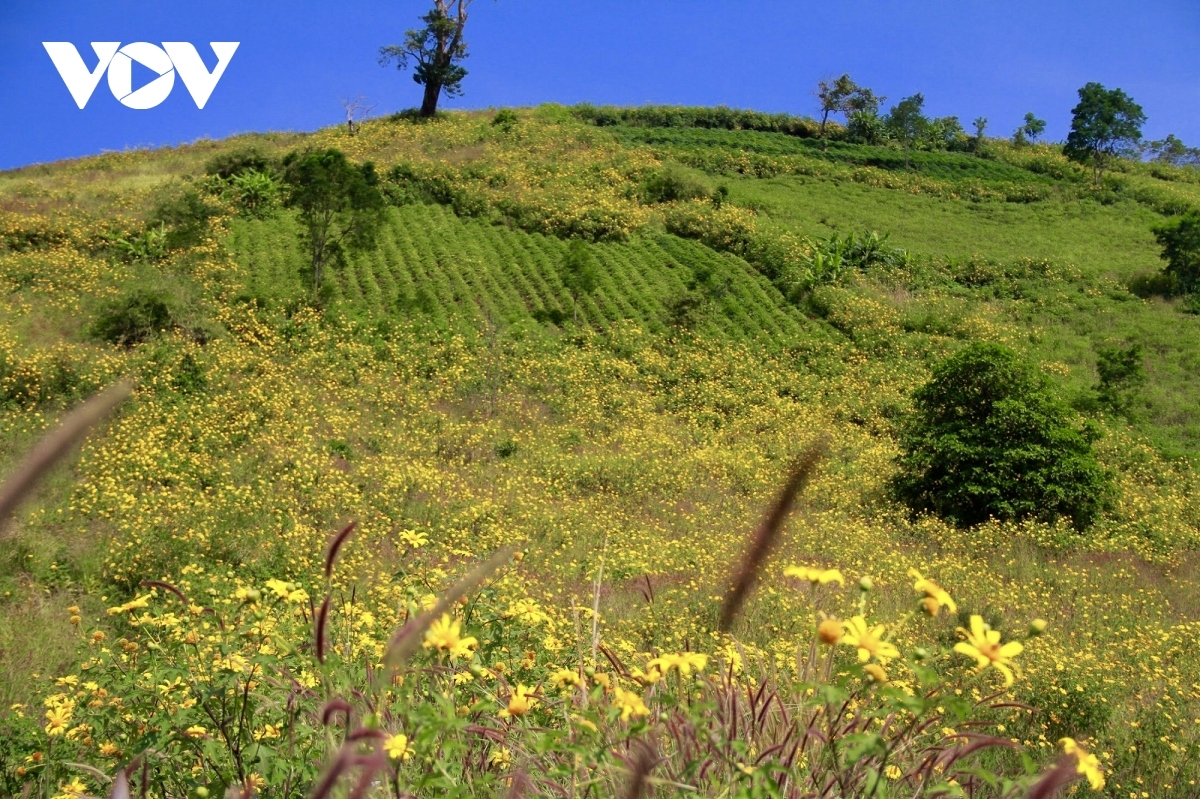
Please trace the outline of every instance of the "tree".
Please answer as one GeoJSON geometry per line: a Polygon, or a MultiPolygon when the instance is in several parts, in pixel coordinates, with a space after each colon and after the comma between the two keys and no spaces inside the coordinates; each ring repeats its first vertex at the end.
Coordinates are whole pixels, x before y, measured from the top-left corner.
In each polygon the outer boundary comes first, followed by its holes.
{"type": "Polygon", "coordinates": [[[373,245],[382,217],[384,201],[377,187],[378,180],[372,163],[351,164],[340,150],[332,149],[321,151],[288,154],[283,163],[283,182],[287,190],[285,205],[297,210],[310,254],[314,289],[320,289],[325,266],[332,261],[342,260],[346,251],[364,249],[373,245]]]}
{"type": "Polygon", "coordinates": [[[1051,391],[1047,379],[1010,349],[997,344],[981,342],[970,345],[935,367],[931,380],[914,393],[915,412],[902,432],[899,471],[893,482],[894,493],[915,512],[931,512],[964,527],[995,518],[1001,520],[1037,519],[1048,523],[1067,516],[1079,531],[1091,525],[1100,513],[1108,493],[1108,478],[1093,454],[1090,433],[1072,424],[1070,411],[1051,391]]]}
{"type": "Polygon", "coordinates": [[[1168,134],[1165,139],[1146,142],[1141,147],[1143,157],[1148,156],[1152,161],[1177,167],[1188,166],[1194,167],[1200,165],[1200,148],[1189,147],[1173,134],[1168,134]]]}
{"type": "Polygon", "coordinates": [[[988,122],[988,118],[980,116],[973,121],[975,131],[973,151],[977,156],[980,152],[984,135],[988,122]]]}
{"type": "Polygon", "coordinates": [[[903,145],[905,158],[905,167],[909,168],[909,155],[911,147],[924,136],[929,125],[929,121],[922,113],[924,102],[923,95],[919,93],[905,98],[892,108],[884,119],[884,125],[890,135],[903,145]]]}
{"type": "Polygon", "coordinates": [[[395,59],[398,69],[405,69],[411,60],[416,62],[412,79],[425,87],[419,116],[423,118],[433,117],[436,113],[439,99],[443,92],[450,97],[462,95],[462,81],[468,73],[460,62],[467,57],[467,46],[463,36],[468,10],[472,0],[434,0],[434,7],[421,18],[424,27],[407,30],[403,44],[380,47],[379,64],[386,65],[395,59]]]}
{"type": "Polygon", "coordinates": [[[857,113],[866,113],[877,114],[880,105],[887,97],[877,96],[868,88],[858,86],[846,73],[836,79],[819,81],[816,93],[821,105],[822,116],[819,133],[823,149],[826,143],[825,137],[827,121],[831,113],[842,113],[848,116],[857,113]]]}
{"type": "Polygon", "coordinates": [[[1044,133],[1046,126],[1045,120],[1038,119],[1032,112],[1026,112],[1024,119],[1024,123],[1014,134],[1014,143],[1018,144],[1033,143],[1044,133]]]}
{"type": "Polygon", "coordinates": [[[588,246],[584,241],[576,239],[571,241],[560,268],[560,277],[572,298],[574,321],[578,322],[577,305],[579,297],[590,294],[598,287],[598,270],[593,256],[588,246]]]}
{"type": "Polygon", "coordinates": [[[368,104],[366,98],[361,95],[354,98],[344,98],[339,100],[346,114],[346,118],[347,128],[350,135],[354,135],[356,131],[356,123],[370,114],[378,104],[368,104]]]}
{"type": "Polygon", "coordinates": [[[1141,344],[1136,343],[1125,346],[1102,347],[1098,352],[1097,369],[1099,379],[1096,391],[1097,399],[1101,405],[1118,414],[1129,416],[1140,391],[1147,381],[1147,377],[1143,363],[1143,350],[1141,344]]]}
{"type": "Polygon", "coordinates": [[[1112,159],[1132,150],[1141,139],[1141,127],[1147,120],[1142,108],[1120,89],[1107,90],[1100,83],[1090,82],[1078,91],[1080,100],[1073,110],[1072,126],[1063,151],[1068,158],[1082,164],[1092,164],[1094,171],[1094,180],[1098,184],[1105,168],[1112,159]]]}
{"type": "Polygon", "coordinates": [[[1174,218],[1154,228],[1154,233],[1159,244],[1162,248],[1162,258],[1169,263],[1164,271],[1172,278],[1184,293],[1200,292],[1200,211],[1192,210],[1185,214],[1174,218]]]}

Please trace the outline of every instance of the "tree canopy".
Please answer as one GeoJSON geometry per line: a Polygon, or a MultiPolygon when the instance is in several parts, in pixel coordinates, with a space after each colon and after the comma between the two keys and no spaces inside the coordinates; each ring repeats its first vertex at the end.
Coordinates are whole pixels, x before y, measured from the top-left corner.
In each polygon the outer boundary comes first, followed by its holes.
{"type": "Polygon", "coordinates": [[[1147,119],[1143,111],[1122,89],[1109,90],[1099,83],[1091,82],[1078,90],[1080,101],[1072,110],[1073,117],[1070,131],[1063,152],[1069,158],[1079,163],[1093,165],[1095,182],[1100,181],[1104,170],[1112,159],[1133,150],[1142,137],[1141,127],[1147,119]]]}
{"type": "Polygon", "coordinates": [[[1089,434],[1072,424],[1071,410],[1052,393],[1047,379],[1010,349],[994,343],[981,342],[972,344],[935,367],[931,380],[914,394],[915,413],[902,433],[900,468],[893,485],[897,495],[915,512],[930,512],[966,527],[995,518],[1001,520],[1035,519],[1050,522],[1066,516],[1078,530],[1090,526],[1100,514],[1109,481],[1094,455],[1089,434]]]}
{"type": "Polygon", "coordinates": [[[1200,291],[1200,211],[1192,210],[1185,214],[1171,219],[1155,228],[1154,233],[1159,244],[1162,248],[1162,256],[1168,263],[1165,270],[1174,280],[1182,292],[1189,293],[1200,291]]]}
{"type": "Polygon", "coordinates": [[[898,104],[890,109],[888,114],[884,119],[884,124],[888,133],[903,146],[905,157],[905,167],[909,167],[909,155],[911,147],[927,134],[930,122],[923,114],[924,98],[921,92],[901,100],[898,104]]]}
{"type": "Polygon", "coordinates": [[[283,182],[287,190],[285,205],[297,210],[310,254],[314,289],[320,289],[325,266],[331,261],[340,259],[347,250],[363,249],[372,245],[381,221],[384,204],[382,196],[376,187],[378,180],[372,162],[356,165],[348,161],[342,151],[332,148],[322,151],[289,154],[283,161],[283,182]]]}
{"type": "Polygon", "coordinates": [[[467,45],[463,36],[470,0],[434,0],[433,8],[420,18],[425,26],[406,31],[403,44],[380,47],[379,60],[382,66],[396,61],[398,70],[406,68],[411,58],[416,64],[413,73],[413,81],[425,87],[419,114],[422,118],[435,116],[440,97],[443,92],[450,97],[462,95],[462,82],[468,73],[461,63],[467,56],[467,45]]]}
{"type": "Polygon", "coordinates": [[[835,79],[819,81],[816,94],[820,102],[822,117],[818,136],[824,145],[828,116],[833,113],[842,113],[848,116],[857,113],[876,114],[881,104],[887,97],[876,96],[871,89],[859,86],[846,73],[835,79]]]}

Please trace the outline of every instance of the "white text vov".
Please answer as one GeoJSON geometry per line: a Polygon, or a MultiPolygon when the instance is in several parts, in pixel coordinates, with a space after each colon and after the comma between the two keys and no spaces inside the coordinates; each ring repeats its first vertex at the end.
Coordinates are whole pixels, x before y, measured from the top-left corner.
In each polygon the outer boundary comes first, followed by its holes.
{"type": "Polygon", "coordinates": [[[109,88],[116,99],[129,108],[142,110],[152,108],[164,101],[173,89],[176,71],[198,107],[203,109],[240,43],[236,42],[209,42],[217,59],[216,67],[209,72],[195,47],[189,42],[162,42],[162,47],[146,42],[133,42],[122,47],[120,42],[92,42],[91,46],[99,61],[93,70],[88,69],[74,44],[67,42],[42,42],[78,107],[83,110],[103,75],[107,70],[109,88]],[[135,91],[132,87],[132,66],[135,61],[159,75],[135,91]]]}

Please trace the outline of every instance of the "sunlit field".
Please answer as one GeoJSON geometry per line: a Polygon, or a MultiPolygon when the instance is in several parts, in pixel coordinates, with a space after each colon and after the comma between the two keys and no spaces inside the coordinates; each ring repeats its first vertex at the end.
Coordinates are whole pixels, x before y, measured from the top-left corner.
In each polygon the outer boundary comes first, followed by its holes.
{"type": "Polygon", "coordinates": [[[1200,795],[1200,591],[1197,587],[1200,316],[1138,287],[1164,266],[1151,230],[1168,202],[1194,202],[1190,172],[1129,165],[1100,184],[1048,146],[915,155],[909,171],[894,150],[757,132],[593,125],[576,109],[542,105],[498,126],[490,113],[452,113],[427,124],[389,118],[307,134],[265,135],[103,156],[0,173],[0,459],[6,472],[74,406],[127,375],[134,393],[45,481],[0,537],[0,794],[55,797],[101,794],[135,756],[154,796],[215,796],[249,783],[266,796],[310,796],[331,773],[372,796],[619,795],[631,778],[648,778],[657,796],[1021,796],[1079,742],[1077,795],[1184,797],[1200,795]],[[967,529],[906,509],[892,494],[902,426],[935,365],[972,342],[1000,342],[1031,361],[1086,428],[1113,489],[1096,524],[989,521],[967,529]],[[338,147],[356,162],[373,161],[388,205],[375,247],[349,255],[314,292],[295,214],[268,197],[255,207],[205,174],[213,159],[253,147],[272,159],[297,149],[338,147]],[[1121,414],[1096,402],[1098,352],[1131,342],[1142,345],[1148,382],[1121,414]],[[160,247],[151,218],[156,202],[192,191],[212,205],[189,241],[160,247]],[[829,263],[830,237],[875,233],[886,264],[829,263]],[[668,169],[719,197],[648,198],[649,179],[668,169]],[[591,290],[572,290],[559,267],[579,239],[598,270],[591,290]],[[789,483],[798,490],[791,515],[774,527],[769,512],[789,483]],[[740,573],[748,593],[740,609],[726,604],[740,573]]]}

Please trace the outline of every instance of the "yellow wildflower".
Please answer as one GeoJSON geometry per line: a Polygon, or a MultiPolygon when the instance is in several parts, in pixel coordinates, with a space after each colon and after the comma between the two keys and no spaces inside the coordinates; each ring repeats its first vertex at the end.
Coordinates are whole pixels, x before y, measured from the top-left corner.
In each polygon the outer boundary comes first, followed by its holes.
{"type": "Polygon", "coordinates": [[[146,594],[116,607],[110,607],[107,611],[109,615],[116,615],[122,613],[129,612],[136,609],[147,608],[151,594],[146,594]]]}
{"type": "Polygon", "coordinates": [[[384,743],[384,748],[387,753],[389,758],[393,760],[409,760],[413,754],[407,736],[403,734],[396,734],[389,737],[384,743]]]}
{"type": "Polygon", "coordinates": [[[489,764],[501,770],[507,769],[511,765],[512,759],[511,753],[509,749],[505,747],[500,747],[493,750],[489,757],[489,764]]]}
{"type": "Polygon", "coordinates": [[[881,684],[888,684],[889,678],[883,667],[875,663],[870,663],[864,666],[864,670],[871,678],[875,682],[881,684]]]}
{"type": "Polygon", "coordinates": [[[855,616],[844,624],[845,632],[842,643],[856,647],[859,661],[865,663],[875,657],[884,662],[890,659],[899,657],[900,653],[894,645],[882,640],[887,628],[881,624],[869,628],[864,616],[855,616]]]}
{"type": "Polygon", "coordinates": [[[1065,755],[1074,757],[1076,761],[1076,770],[1078,774],[1086,777],[1092,790],[1101,790],[1105,784],[1105,778],[1100,766],[1097,756],[1089,752],[1070,738],[1062,738],[1059,743],[1063,746],[1065,755]]]}
{"type": "Polygon", "coordinates": [[[67,726],[70,722],[73,708],[68,702],[49,709],[45,715],[47,722],[45,728],[47,735],[52,737],[58,735],[63,735],[66,731],[67,726]]]}
{"type": "Polygon", "coordinates": [[[189,737],[196,738],[201,738],[207,736],[207,730],[203,726],[197,725],[192,725],[187,728],[184,734],[189,737]]]}
{"type": "Polygon", "coordinates": [[[817,630],[818,636],[823,643],[832,646],[837,644],[843,638],[843,627],[842,622],[835,618],[828,618],[819,623],[817,630]]]}
{"type": "Polygon", "coordinates": [[[650,660],[647,665],[647,671],[657,670],[665,676],[670,670],[675,669],[683,676],[690,676],[693,669],[700,673],[707,665],[708,656],[702,653],[684,653],[664,655],[650,660]]]}
{"type": "Polygon", "coordinates": [[[121,752],[118,746],[111,742],[105,742],[99,745],[99,751],[102,756],[109,757],[116,757],[121,752]]]}
{"type": "Polygon", "coordinates": [[[426,633],[424,643],[424,648],[434,648],[449,653],[450,658],[469,657],[478,643],[475,637],[461,635],[461,623],[457,620],[453,619],[446,613],[440,619],[435,621],[426,633]]]}
{"type": "Polygon", "coordinates": [[[69,782],[59,787],[59,793],[55,795],[54,799],[74,799],[74,797],[81,797],[88,794],[87,786],[78,778],[74,778],[69,782]]]}
{"type": "Polygon", "coordinates": [[[790,577],[796,577],[816,585],[825,585],[834,581],[840,586],[844,586],[846,580],[838,569],[829,569],[825,570],[817,568],[802,566],[792,566],[785,570],[784,575],[790,577]]]}
{"type": "Polygon", "coordinates": [[[575,687],[580,687],[582,684],[582,680],[577,672],[569,669],[559,669],[551,675],[550,680],[555,687],[561,689],[568,686],[575,687]]]}
{"type": "Polygon", "coordinates": [[[954,647],[954,651],[975,659],[977,663],[977,672],[992,666],[1003,674],[1005,687],[1011,686],[1014,680],[1012,668],[1013,664],[1011,659],[1023,651],[1023,646],[1020,642],[1011,641],[1005,644],[1000,644],[1001,635],[999,631],[987,628],[980,615],[971,615],[970,620],[970,631],[957,628],[968,640],[957,643],[954,647]]]}
{"type": "Polygon", "coordinates": [[[957,613],[957,605],[948,593],[936,583],[924,577],[915,569],[909,568],[908,575],[915,578],[914,589],[926,595],[922,603],[923,608],[928,615],[935,617],[939,614],[941,608],[946,607],[950,614],[957,613]]]}
{"type": "Polygon", "coordinates": [[[620,717],[622,721],[626,721],[632,716],[647,716],[650,712],[649,708],[645,705],[640,695],[635,692],[617,688],[613,698],[613,706],[621,710],[620,717]]]}
{"type": "Polygon", "coordinates": [[[508,702],[507,707],[501,710],[498,715],[502,718],[514,718],[525,714],[537,704],[537,700],[534,696],[534,690],[519,684],[511,693],[508,702]]]}

